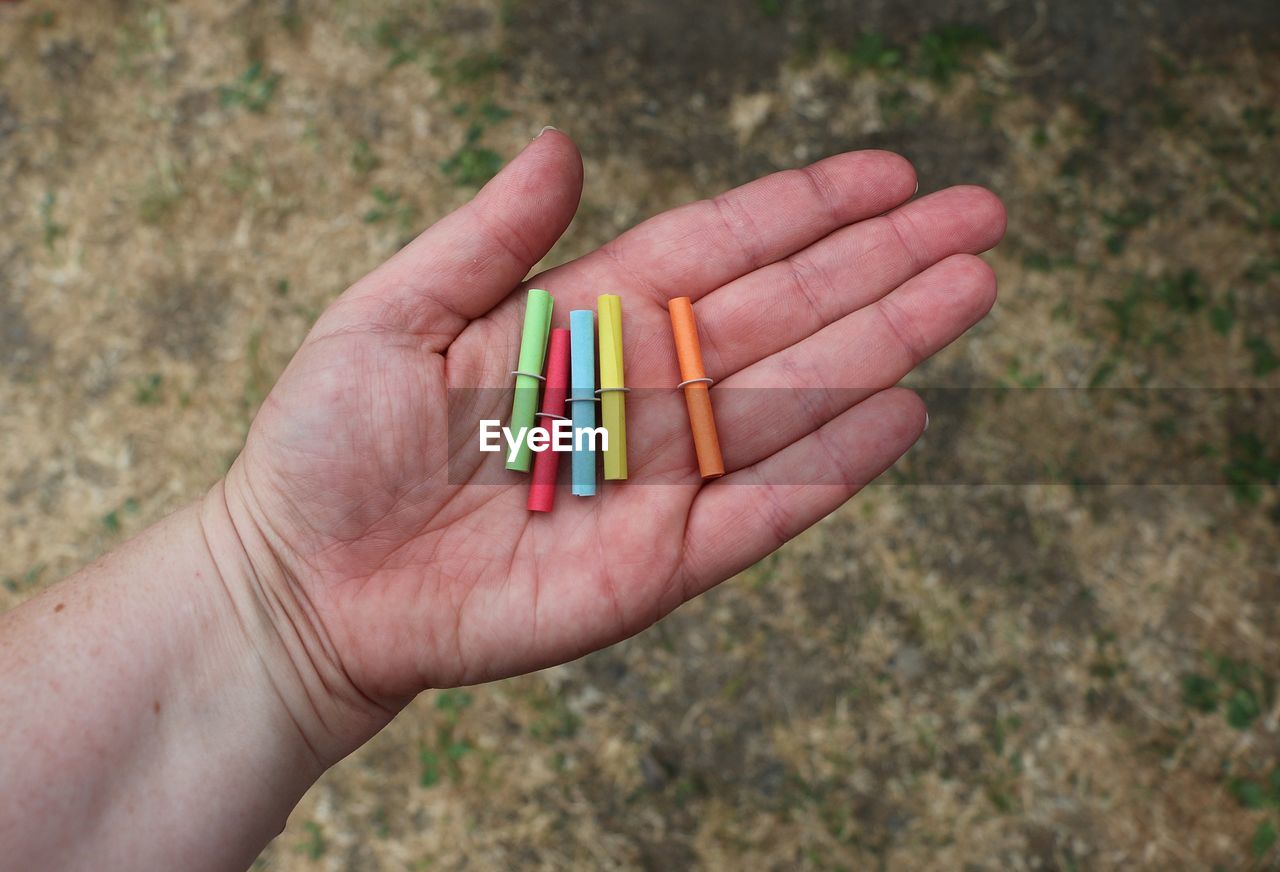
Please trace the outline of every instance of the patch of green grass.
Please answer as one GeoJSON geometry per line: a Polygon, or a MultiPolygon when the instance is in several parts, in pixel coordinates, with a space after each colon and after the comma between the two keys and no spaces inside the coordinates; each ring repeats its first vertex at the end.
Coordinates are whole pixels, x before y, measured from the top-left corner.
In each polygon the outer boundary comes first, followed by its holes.
{"type": "Polygon", "coordinates": [[[1250,844],[1251,850],[1255,857],[1260,858],[1264,857],[1276,844],[1280,835],[1274,822],[1270,820],[1263,820],[1256,828],[1250,844]]]}
{"type": "Polygon", "coordinates": [[[945,86],[957,72],[967,68],[970,56],[980,50],[995,47],[995,41],[987,30],[977,25],[959,23],[942,26],[924,35],[916,47],[916,65],[920,74],[945,86]]]}
{"type": "Polygon", "coordinates": [[[1238,730],[1248,729],[1250,725],[1261,713],[1261,709],[1257,699],[1252,690],[1245,688],[1238,688],[1227,701],[1226,718],[1229,725],[1238,730]]]}
{"type": "Polygon", "coordinates": [[[1239,502],[1254,506],[1261,501],[1263,486],[1280,484],[1280,453],[1272,454],[1268,452],[1269,444],[1255,432],[1235,433],[1229,443],[1223,472],[1226,480],[1239,502]]]}
{"type": "Polygon", "coordinates": [[[441,163],[441,168],[457,185],[467,187],[477,187],[487,182],[498,172],[502,165],[502,157],[492,150],[479,144],[485,129],[482,124],[474,124],[469,128],[465,141],[454,154],[441,163]]]}
{"type": "Polygon", "coordinates": [[[1252,283],[1260,283],[1264,281],[1272,274],[1280,273],[1280,258],[1257,260],[1253,261],[1246,269],[1243,276],[1246,280],[1252,283]]]}
{"type": "Polygon", "coordinates": [[[375,202],[375,206],[366,211],[362,218],[365,224],[377,224],[387,222],[395,223],[402,232],[407,232],[412,226],[416,218],[417,210],[413,205],[403,201],[403,195],[399,192],[390,192],[376,186],[370,193],[375,202]]]}
{"type": "Polygon", "coordinates": [[[1122,345],[1135,338],[1144,287],[1142,277],[1135,277],[1122,296],[1104,299],[1102,303],[1111,316],[1113,329],[1118,343],[1122,345]]]}
{"type": "Polygon", "coordinates": [[[18,577],[12,576],[7,577],[2,581],[5,588],[12,592],[16,593],[31,588],[37,583],[45,568],[45,564],[40,564],[31,568],[25,573],[18,577]]]}
{"type": "Polygon", "coordinates": [[[992,749],[998,756],[1003,756],[1005,750],[1007,735],[1011,732],[1015,732],[1023,725],[1020,716],[1012,715],[1006,718],[997,717],[992,720],[988,732],[988,739],[992,749]]]}
{"type": "Polygon", "coordinates": [[[373,152],[368,142],[360,138],[353,146],[350,162],[353,170],[360,175],[365,175],[376,169],[381,164],[380,160],[373,152]]]}
{"type": "MultiPolygon", "coordinates": [[[[968,68],[971,58],[980,50],[995,47],[996,43],[988,31],[977,25],[953,22],[925,33],[913,46],[905,47],[891,43],[884,35],[873,32],[865,32],[859,35],[852,48],[842,55],[850,73],[869,71],[884,73],[901,73],[930,80],[942,86],[948,85],[956,74],[968,68]]],[[[979,107],[979,113],[989,116],[994,106],[979,107]]]]}
{"type": "Polygon", "coordinates": [[[281,26],[290,36],[296,37],[301,35],[305,21],[302,12],[286,3],[286,9],[279,14],[278,19],[281,26]]]}
{"type": "Polygon", "coordinates": [[[1073,316],[1073,305],[1070,296],[1064,296],[1064,298],[1054,305],[1050,312],[1051,319],[1056,322],[1068,322],[1072,320],[1073,316]]]}
{"type": "Polygon", "coordinates": [[[230,85],[221,86],[218,91],[220,105],[225,109],[241,107],[255,113],[265,112],[275,94],[282,77],[279,73],[267,72],[261,62],[254,62],[230,85]]]}
{"type": "Polygon", "coordinates": [[[1180,349],[1178,340],[1186,326],[1185,316],[1199,311],[1207,305],[1209,297],[1198,272],[1192,268],[1176,273],[1151,277],[1135,274],[1120,296],[1104,299],[1102,303],[1109,315],[1116,345],[1122,346],[1133,342],[1143,347],[1163,347],[1174,354],[1180,349]]]}
{"type": "Polygon", "coordinates": [[[122,68],[131,73],[142,73],[150,68],[154,82],[162,76],[151,65],[174,49],[173,29],[169,21],[169,12],[161,6],[153,6],[149,8],[142,7],[145,11],[139,16],[131,16],[125,20],[119,30],[117,46],[117,56],[122,68]]]}
{"type": "Polygon", "coordinates": [[[130,497],[124,501],[120,508],[111,511],[104,515],[101,520],[105,528],[111,533],[117,533],[122,529],[121,514],[122,511],[131,515],[136,515],[140,508],[136,499],[130,497]]]}
{"type": "Polygon", "coordinates": [[[1182,681],[1183,701],[1185,705],[1198,711],[1207,713],[1215,711],[1218,705],[1219,693],[1217,683],[1214,679],[1198,673],[1191,673],[1183,676],[1182,681]]]}
{"type": "Polygon", "coordinates": [[[1028,373],[1022,371],[1020,363],[1015,359],[1010,365],[1002,382],[1005,386],[1018,387],[1024,389],[1033,389],[1041,387],[1044,383],[1045,377],[1043,373],[1028,373]]]}
{"type": "Polygon", "coordinates": [[[374,188],[371,195],[378,205],[367,211],[363,217],[364,223],[378,223],[384,221],[392,214],[402,195],[398,192],[393,193],[380,188],[374,188]]]}
{"type": "Polygon", "coordinates": [[[435,708],[439,711],[451,716],[456,720],[457,716],[471,705],[473,701],[472,695],[466,691],[458,689],[440,691],[435,697],[435,708]]]}
{"type": "Polygon", "coordinates": [[[997,103],[995,99],[988,95],[976,99],[974,107],[974,115],[981,127],[989,130],[994,127],[994,119],[997,103]]]}
{"type": "Polygon", "coordinates": [[[562,696],[548,692],[535,698],[533,704],[539,714],[528,730],[533,737],[546,742],[551,742],[557,739],[574,737],[581,725],[580,719],[571,710],[562,696]]]}
{"type": "Polygon", "coordinates": [[[1152,425],[1152,431],[1163,440],[1172,440],[1176,438],[1179,432],[1181,420],[1175,416],[1168,416],[1156,420],[1152,425]]]}
{"type": "Polygon", "coordinates": [[[505,121],[512,113],[489,98],[474,107],[464,101],[453,107],[454,114],[460,117],[470,116],[472,120],[463,143],[451,156],[441,163],[441,168],[458,186],[477,187],[487,182],[502,168],[502,157],[481,143],[488,128],[505,121]]]}
{"type": "Polygon", "coordinates": [[[1258,782],[1251,779],[1237,777],[1232,779],[1228,783],[1228,791],[1243,808],[1254,810],[1265,808],[1271,801],[1264,786],[1258,782]]]}
{"type": "Polygon", "coordinates": [[[511,110],[505,108],[497,104],[492,100],[484,100],[477,109],[478,116],[487,124],[491,125],[499,123],[509,118],[512,114],[511,110]]]}
{"type": "Polygon", "coordinates": [[[877,103],[886,121],[896,122],[908,119],[914,114],[916,105],[913,101],[910,91],[902,86],[881,91],[877,96],[877,103]]]}
{"type": "Polygon", "coordinates": [[[244,194],[252,189],[257,183],[261,175],[260,169],[255,161],[245,161],[235,157],[230,167],[222,175],[221,180],[226,188],[234,194],[244,194]]]}
{"type": "Polygon", "coordinates": [[[1255,334],[1245,339],[1244,346],[1251,353],[1253,374],[1260,377],[1266,376],[1280,367],[1280,358],[1264,336],[1255,334]]]}
{"type": "Polygon", "coordinates": [[[1190,708],[1206,714],[1221,710],[1228,725],[1237,730],[1247,730],[1275,696],[1275,681],[1253,664],[1224,657],[1209,657],[1212,670],[1209,674],[1201,672],[1183,674],[1182,678],[1183,702],[1190,708]]]}
{"type": "Polygon", "coordinates": [[[1076,94],[1073,102],[1091,137],[1098,137],[1104,132],[1110,121],[1110,113],[1096,100],[1084,92],[1076,94]]]}
{"type": "Polygon", "coordinates": [[[992,783],[987,786],[986,792],[989,799],[998,811],[1005,814],[1011,813],[1017,809],[1017,802],[1011,793],[1001,783],[992,783]]]}
{"type": "Polygon", "coordinates": [[[1167,275],[1156,279],[1153,290],[1156,298],[1163,302],[1170,310],[1189,313],[1197,312],[1206,305],[1207,299],[1199,273],[1193,269],[1186,269],[1174,276],[1167,275]]]}
{"type": "Polygon", "coordinates": [[[135,385],[134,402],[140,405],[158,405],[162,399],[162,392],[163,376],[159,373],[151,373],[136,381],[135,385]]]}
{"type": "Polygon", "coordinates": [[[143,223],[154,226],[162,223],[170,215],[181,200],[183,191],[172,178],[156,176],[152,178],[144,188],[139,201],[139,214],[143,223]]]}
{"type": "Polygon", "coordinates": [[[1030,271],[1049,273],[1061,268],[1068,268],[1076,266],[1074,259],[1068,255],[1063,255],[1055,257],[1042,250],[1030,250],[1023,255],[1023,266],[1030,271]]]}
{"type": "Polygon", "coordinates": [[[452,777],[457,781],[460,777],[460,770],[458,763],[462,758],[473,751],[474,747],[464,739],[453,739],[443,745],[445,756],[452,777]]]}
{"type": "Polygon", "coordinates": [[[274,381],[262,357],[262,342],[263,328],[255,327],[251,330],[246,346],[246,371],[241,400],[244,424],[246,431],[256,410],[265,398],[274,381]]]}
{"type": "Polygon", "coordinates": [[[56,195],[49,190],[40,201],[39,212],[42,227],[43,241],[46,249],[51,251],[57,239],[66,233],[66,228],[55,221],[53,217],[53,212],[56,202],[56,195]]]}
{"type": "Polygon", "coordinates": [[[453,781],[459,781],[461,777],[460,761],[475,749],[468,741],[454,738],[444,733],[435,747],[422,742],[419,748],[420,777],[419,784],[423,787],[431,787],[438,783],[446,772],[453,781]]]}
{"type": "Polygon", "coordinates": [[[1109,681],[1115,678],[1125,669],[1125,665],[1121,662],[1108,659],[1101,656],[1089,665],[1089,674],[1094,677],[1104,681],[1109,681]]]}
{"type": "Polygon", "coordinates": [[[730,677],[720,689],[720,696],[726,701],[732,703],[739,699],[747,685],[746,677],[741,674],[735,674],[730,677]]]}
{"type": "Polygon", "coordinates": [[[989,768],[990,775],[984,787],[987,797],[999,812],[1008,814],[1017,811],[1020,805],[1016,797],[1017,786],[1024,769],[1021,755],[1015,751],[1006,757],[1010,737],[1022,729],[1023,722],[1019,715],[1014,714],[1006,717],[996,717],[991,721],[987,733],[987,738],[992,751],[1000,761],[989,768]]]}
{"type": "Polygon", "coordinates": [[[1147,223],[1154,214],[1154,209],[1150,203],[1141,199],[1133,199],[1124,204],[1119,210],[1102,212],[1102,222],[1111,230],[1106,239],[1106,247],[1110,253],[1115,254],[1122,252],[1127,242],[1130,231],[1147,223]]]}
{"type": "Polygon", "coordinates": [[[1241,119],[1250,132],[1263,134],[1269,138],[1274,136],[1280,127],[1277,123],[1277,114],[1275,108],[1269,105],[1247,107],[1241,111],[1241,119]]]}
{"type": "Polygon", "coordinates": [[[1101,387],[1105,385],[1115,373],[1118,367],[1118,362],[1114,359],[1107,359],[1100,364],[1091,376],[1088,383],[1088,387],[1092,389],[1101,387]]]}
{"type": "Polygon", "coordinates": [[[482,51],[464,55],[456,61],[446,70],[436,73],[446,80],[458,84],[469,84],[490,79],[505,68],[506,60],[500,53],[493,51],[482,51]]]}
{"type": "Polygon", "coordinates": [[[1161,99],[1157,117],[1160,125],[1166,129],[1176,129],[1182,126],[1189,112],[1188,107],[1165,94],[1161,99]]]}
{"type": "Polygon", "coordinates": [[[455,735],[458,723],[464,711],[472,705],[473,697],[469,692],[458,689],[440,691],[435,698],[435,708],[441,718],[437,726],[435,742],[431,744],[424,742],[420,744],[419,751],[420,775],[419,782],[422,787],[430,787],[439,782],[442,776],[447,773],[455,782],[461,778],[460,761],[474,750],[474,746],[468,741],[455,735]]]}
{"type": "Polygon", "coordinates": [[[746,573],[752,586],[757,589],[765,586],[772,582],[776,577],[780,560],[780,552],[773,552],[749,568],[746,573]]]}
{"type": "Polygon", "coordinates": [[[401,65],[415,61],[428,50],[431,42],[429,35],[416,20],[405,16],[394,19],[382,19],[375,25],[373,34],[374,42],[389,53],[387,68],[392,69],[401,65]]]}
{"type": "Polygon", "coordinates": [[[858,72],[865,70],[888,70],[900,67],[904,59],[904,52],[898,47],[890,44],[882,35],[875,33],[864,33],[859,36],[852,49],[845,54],[846,63],[851,71],[858,72]]]}
{"type": "Polygon", "coordinates": [[[305,821],[303,825],[306,835],[296,848],[296,852],[304,855],[313,860],[319,860],[326,853],[328,845],[321,827],[315,821],[305,821]]]}
{"type": "Polygon", "coordinates": [[[419,749],[419,761],[421,769],[419,783],[421,787],[432,787],[440,780],[440,758],[434,749],[422,743],[419,749]]]}
{"type": "Polygon", "coordinates": [[[1080,147],[1072,149],[1061,162],[1058,169],[1058,176],[1064,179],[1074,179],[1085,175],[1097,169],[1101,164],[1095,151],[1087,148],[1080,147]]]}
{"type": "Polygon", "coordinates": [[[1210,307],[1208,313],[1210,325],[1214,331],[1224,336],[1230,333],[1236,322],[1236,299],[1233,291],[1228,291],[1224,298],[1210,307]]]}

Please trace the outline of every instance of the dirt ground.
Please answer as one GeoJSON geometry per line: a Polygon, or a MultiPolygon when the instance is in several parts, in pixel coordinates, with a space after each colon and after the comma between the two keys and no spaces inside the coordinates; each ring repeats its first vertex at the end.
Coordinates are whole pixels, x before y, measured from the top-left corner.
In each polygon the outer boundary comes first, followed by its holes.
{"type": "Polygon", "coordinates": [[[393,0],[24,3],[0,3],[0,604],[11,607],[205,490],[234,458],[256,407],[324,304],[427,223],[459,204],[545,123],[573,134],[586,155],[587,187],[581,214],[549,262],[582,253],[651,213],[773,170],[853,147],[893,147],[916,163],[924,192],[962,181],[991,185],[1009,206],[1009,237],[992,256],[1003,296],[989,320],[910,379],[932,402],[931,429],[897,470],[796,542],[634,640],[555,670],[483,687],[424,695],[376,739],[322,779],[257,864],[262,869],[1133,869],[1280,869],[1280,449],[1275,394],[1280,378],[1280,6],[1273,2],[1113,4],[934,0],[914,5],[828,0],[397,2],[393,0]]]}

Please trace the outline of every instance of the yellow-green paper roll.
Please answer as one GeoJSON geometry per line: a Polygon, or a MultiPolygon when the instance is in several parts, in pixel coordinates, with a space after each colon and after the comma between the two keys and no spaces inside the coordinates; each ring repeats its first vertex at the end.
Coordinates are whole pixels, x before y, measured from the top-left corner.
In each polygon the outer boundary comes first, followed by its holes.
{"type": "Polygon", "coordinates": [[[620,297],[616,295],[600,295],[598,299],[598,318],[601,413],[602,423],[607,432],[607,449],[603,452],[604,479],[609,480],[622,480],[628,477],[625,403],[624,378],[620,297]]]}
{"type": "MultiPolygon", "coordinates": [[[[534,425],[539,399],[540,378],[534,377],[542,375],[551,321],[553,298],[543,289],[529,289],[528,294],[516,375],[512,410],[509,427],[515,436],[521,436],[521,430],[529,431],[534,425]]],[[[515,457],[506,464],[507,469],[529,472],[532,459],[532,452],[525,438],[521,438],[515,457]]]]}

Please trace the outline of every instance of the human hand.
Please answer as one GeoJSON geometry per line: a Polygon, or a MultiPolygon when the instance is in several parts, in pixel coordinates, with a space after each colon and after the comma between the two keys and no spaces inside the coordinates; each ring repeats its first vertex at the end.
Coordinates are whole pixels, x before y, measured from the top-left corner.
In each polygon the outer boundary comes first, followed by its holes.
{"type": "MultiPolygon", "coordinates": [[[[566,135],[550,129],[536,139],[468,204],[436,224],[349,290],[323,314],[262,406],[240,458],[203,508],[209,540],[244,550],[218,561],[243,621],[274,635],[283,662],[272,667],[301,727],[322,756],[338,757],[364,740],[421,689],[487,681],[563,662],[630,636],[771,551],[839,506],[904,452],[926,426],[922,401],[894,383],[981,318],[995,301],[995,276],[975,254],[996,245],[1005,228],[1004,210],[992,193],[973,187],[953,188],[907,203],[916,188],[913,169],[899,156],[873,150],[839,155],[657,216],[580,259],[520,282],[569,225],[582,190],[581,158],[566,135]],[[728,475],[704,485],[698,478],[682,397],[676,390],[637,392],[628,403],[630,480],[605,483],[595,498],[562,498],[548,516],[525,511],[528,476],[508,472],[509,484],[453,484],[479,473],[478,460],[449,457],[449,389],[508,386],[514,368],[526,287],[544,287],[556,297],[555,324],[605,292],[622,295],[626,380],[634,388],[671,388],[679,379],[665,302],[675,296],[695,300],[728,475]],[[782,412],[767,403],[784,393],[734,388],[793,388],[802,400],[782,412]]],[[[506,418],[497,390],[475,417],[506,418]]]]}

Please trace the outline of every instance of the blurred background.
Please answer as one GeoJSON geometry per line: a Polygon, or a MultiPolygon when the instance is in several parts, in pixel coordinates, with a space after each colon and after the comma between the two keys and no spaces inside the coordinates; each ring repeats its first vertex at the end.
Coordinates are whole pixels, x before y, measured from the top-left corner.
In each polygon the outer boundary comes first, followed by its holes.
{"type": "Polygon", "coordinates": [[[662,208],[844,149],[890,147],[915,162],[923,193],[959,182],[990,185],[1009,206],[1009,237],[992,256],[1002,298],[986,322],[911,378],[917,388],[980,389],[982,401],[936,406],[924,442],[890,475],[796,542],[634,640],[557,669],[489,686],[423,695],[385,732],[322,779],[257,863],[268,870],[618,867],[630,869],[1280,869],[1280,521],[1275,390],[1280,384],[1280,6],[1272,0],[1146,3],[931,0],[917,4],[823,0],[649,0],[627,3],[513,0],[48,3],[0,3],[0,608],[13,606],[207,489],[235,456],[256,408],[324,305],[428,223],[460,204],[546,123],[574,135],[586,156],[586,195],[575,224],[547,262],[576,256],[662,208]],[[1015,398],[1054,397],[1053,388],[1107,397],[1090,444],[1133,462],[1172,473],[1193,462],[1217,485],[1109,486],[1041,461],[1005,479],[1008,459],[1072,441],[1070,431],[1015,398]],[[1188,396],[1208,397],[1209,413],[1177,407],[1188,396]],[[1151,407],[1154,387],[1182,391],[1151,407]]]}

